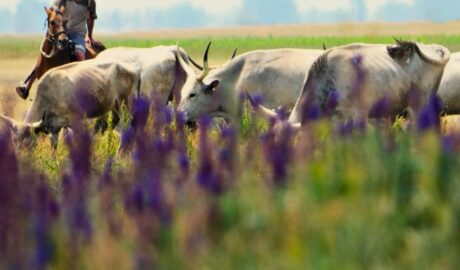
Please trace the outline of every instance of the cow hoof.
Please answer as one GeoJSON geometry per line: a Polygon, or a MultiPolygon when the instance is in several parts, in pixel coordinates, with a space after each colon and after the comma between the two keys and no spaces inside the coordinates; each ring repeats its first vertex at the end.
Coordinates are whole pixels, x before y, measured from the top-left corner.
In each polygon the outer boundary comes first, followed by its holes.
{"type": "Polygon", "coordinates": [[[29,94],[29,89],[28,91],[27,87],[23,86],[17,86],[16,89],[17,94],[23,99],[26,100],[29,94]]]}

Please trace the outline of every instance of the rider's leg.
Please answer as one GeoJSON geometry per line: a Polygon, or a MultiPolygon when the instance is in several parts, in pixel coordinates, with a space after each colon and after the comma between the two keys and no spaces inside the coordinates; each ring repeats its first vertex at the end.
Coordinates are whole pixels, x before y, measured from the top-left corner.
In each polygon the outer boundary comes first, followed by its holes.
{"type": "Polygon", "coordinates": [[[37,70],[42,64],[42,57],[40,56],[37,60],[35,65],[33,69],[29,75],[24,82],[20,85],[16,87],[16,91],[19,96],[24,99],[28,97],[30,89],[31,89],[32,85],[36,79],[37,75],[37,70]]]}
{"type": "Polygon", "coordinates": [[[83,34],[79,33],[69,33],[68,36],[70,40],[72,40],[75,46],[74,54],[76,59],[74,60],[78,61],[82,61],[85,60],[86,48],[85,38],[83,34]]]}
{"type": "Polygon", "coordinates": [[[84,61],[85,59],[85,52],[84,52],[80,50],[76,49],[74,53],[75,53],[76,61],[84,61]]]}

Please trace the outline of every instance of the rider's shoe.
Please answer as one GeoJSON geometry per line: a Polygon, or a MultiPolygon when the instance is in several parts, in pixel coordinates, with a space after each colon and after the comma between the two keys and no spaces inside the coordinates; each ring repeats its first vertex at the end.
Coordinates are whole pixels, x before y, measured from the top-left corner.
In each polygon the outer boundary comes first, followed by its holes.
{"type": "Polygon", "coordinates": [[[17,94],[23,99],[26,100],[28,98],[29,92],[29,91],[25,85],[20,85],[22,86],[17,86],[16,89],[17,94]]]}

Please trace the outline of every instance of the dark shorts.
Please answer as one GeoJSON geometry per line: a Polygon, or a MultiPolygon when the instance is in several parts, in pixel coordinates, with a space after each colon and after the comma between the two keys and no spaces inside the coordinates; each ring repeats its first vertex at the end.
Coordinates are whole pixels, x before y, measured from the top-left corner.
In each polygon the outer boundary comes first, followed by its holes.
{"type": "Polygon", "coordinates": [[[69,33],[68,36],[70,40],[72,40],[75,45],[75,50],[81,51],[84,55],[86,52],[86,45],[85,38],[82,34],[76,33],[69,33]]]}

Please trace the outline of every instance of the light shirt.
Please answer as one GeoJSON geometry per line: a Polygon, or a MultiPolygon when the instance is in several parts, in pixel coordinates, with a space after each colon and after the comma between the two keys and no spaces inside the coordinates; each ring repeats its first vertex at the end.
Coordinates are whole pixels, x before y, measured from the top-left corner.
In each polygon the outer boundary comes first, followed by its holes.
{"type": "Polygon", "coordinates": [[[67,29],[69,33],[77,33],[86,36],[87,32],[87,19],[97,19],[96,9],[96,5],[95,0],[57,0],[54,5],[58,7],[63,4],[65,8],[64,16],[67,21],[67,29]]]}

